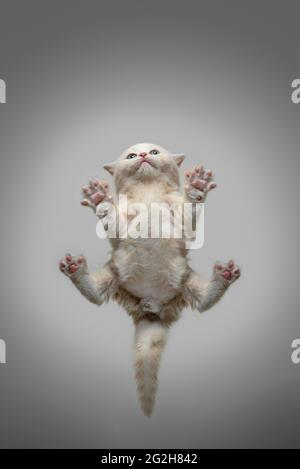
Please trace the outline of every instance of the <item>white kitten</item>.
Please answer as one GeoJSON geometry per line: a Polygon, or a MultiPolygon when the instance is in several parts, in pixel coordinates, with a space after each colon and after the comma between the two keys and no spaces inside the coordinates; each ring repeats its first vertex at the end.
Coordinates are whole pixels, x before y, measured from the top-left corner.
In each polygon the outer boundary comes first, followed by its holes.
{"type": "MultiPolygon", "coordinates": [[[[153,409],[157,383],[157,377],[161,354],[166,341],[166,337],[169,326],[178,319],[182,309],[189,306],[201,312],[211,307],[222,297],[228,286],[240,276],[240,270],[232,260],[225,264],[216,263],[211,280],[203,281],[188,265],[186,244],[183,239],[137,239],[116,237],[110,241],[113,249],[111,259],[102,270],[93,274],[89,273],[85,258],[81,256],[75,257],[68,253],[60,263],[60,270],[68,276],[74,284],[87,299],[99,305],[112,299],[120,303],[132,317],[136,328],[135,339],[135,360],[136,378],[142,409],[145,415],[150,416],[153,409]]],[[[124,151],[117,161],[103,166],[114,178],[116,189],[116,197],[110,193],[108,183],[97,180],[90,181],[89,185],[82,188],[84,196],[82,205],[91,207],[103,220],[112,206],[121,217],[131,218],[123,209],[117,196],[126,195],[129,209],[137,203],[143,202],[149,208],[154,202],[180,206],[187,202],[194,203],[203,203],[208,192],[216,187],[211,170],[206,172],[200,164],[185,173],[184,195],[180,193],[178,168],[184,159],[184,155],[174,155],[158,145],[143,143],[135,145],[124,151]]]]}

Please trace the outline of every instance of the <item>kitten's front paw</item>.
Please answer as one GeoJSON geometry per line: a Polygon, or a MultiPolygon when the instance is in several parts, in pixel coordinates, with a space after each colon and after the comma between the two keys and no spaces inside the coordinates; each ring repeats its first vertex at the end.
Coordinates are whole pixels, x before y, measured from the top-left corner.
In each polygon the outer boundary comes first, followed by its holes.
{"type": "Polygon", "coordinates": [[[82,186],[82,193],[85,198],[81,201],[81,205],[91,207],[95,212],[99,205],[104,202],[108,202],[113,203],[113,197],[109,190],[109,186],[108,182],[95,179],[90,181],[88,186],[82,186]]]}
{"type": "Polygon", "coordinates": [[[63,259],[59,262],[59,267],[60,271],[64,273],[67,276],[72,279],[76,277],[82,273],[85,273],[87,270],[87,265],[85,257],[81,255],[79,256],[73,256],[70,254],[66,254],[63,259]]]}
{"type": "Polygon", "coordinates": [[[216,185],[213,181],[213,174],[211,170],[205,171],[202,165],[197,165],[193,168],[185,172],[185,180],[186,178],[185,191],[187,196],[190,201],[195,202],[204,202],[205,199],[208,192],[216,187],[216,185]]]}
{"type": "Polygon", "coordinates": [[[227,264],[223,264],[219,262],[216,263],[214,267],[214,276],[218,279],[223,281],[226,285],[230,285],[231,284],[240,277],[241,273],[240,269],[235,263],[232,259],[227,264]]]}

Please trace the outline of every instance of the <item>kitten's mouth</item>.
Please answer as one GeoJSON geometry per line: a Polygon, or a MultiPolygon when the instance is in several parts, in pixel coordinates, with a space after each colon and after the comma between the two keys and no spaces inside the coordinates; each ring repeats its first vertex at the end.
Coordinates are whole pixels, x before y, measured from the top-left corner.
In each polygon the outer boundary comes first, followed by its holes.
{"type": "Polygon", "coordinates": [[[143,160],[142,162],[141,160],[139,167],[142,167],[144,165],[149,165],[153,167],[155,166],[151,163],[151,162],[147,160],[143,160]]]}

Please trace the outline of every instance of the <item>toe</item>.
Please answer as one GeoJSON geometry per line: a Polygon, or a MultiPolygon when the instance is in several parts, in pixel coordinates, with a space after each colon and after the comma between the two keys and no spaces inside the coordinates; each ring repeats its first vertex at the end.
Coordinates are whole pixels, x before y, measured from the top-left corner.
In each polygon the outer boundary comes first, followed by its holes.
{"type": "Polygon", "coordinates": [[[214,183],[210,183],[208,186],[207,190],[209,191],[217,187],[218,186],[214,183]]]}
{"type": "Polygon", "coordinates": [[[197,175],[200,175],[203,171],[203,166],[201,165],[196,165],[194,169],[197,175]]]}
{"type": "Polygon", "coordinates": [[[88,199],[82,199],[84,200],[80,200],[82,201],[80,202],[82,206],[90,206],[90,203],[88,199]]]}
{"type": "Polygon", "coordinates": [[[89,195],[91,192],[88,186],[83,186],[82,189],[81,188],[83,194],[89,195]]]}
{"type": "Polygon", "coordinates": [[[239,278],[241,273],[239,268],[236,268],[233,272],[234,276],[237,278],[239,278]]]}
{"type": "Polygon", "coordinates": [[[101,181],[100,184],[99,184],[103,191],[104,190],[105,192],[108,191],[109,187],[109,185],[107,181],[101,181]]]}

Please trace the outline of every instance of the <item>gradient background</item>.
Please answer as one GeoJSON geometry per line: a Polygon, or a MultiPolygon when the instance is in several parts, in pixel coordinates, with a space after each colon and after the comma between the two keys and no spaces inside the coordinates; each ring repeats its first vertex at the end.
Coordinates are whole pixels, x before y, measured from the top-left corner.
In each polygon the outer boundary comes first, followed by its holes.
{"type": "Polygon", "coordinates": [[[300,446],[300,367],[291,363],[291,341],[300,336],[299,240],[300,106],[290,101],[292,79],[299,78],[300,7],[297,1],[114,1],[0,1],[0,76],[7,81],[7,104],[0,105],[1,279],[0,337],[6,341],[8,365],[0,365],[0,446],[5,447],[135,448],[290,447],[300,446]],[[96,218],[80,205],[80,186],[93,176],[107,177],[101,165],[115,159],[125,147],[140,141],[152,141],[187,155],[185,169],[198,162],[214,169],[219,189],[210,194],[206,209],[205,246],[200,250],[191,252],[191,265],[208,277],[215,259],[235,259],[241,266],[244,274],[215,308],[202,315],[187,310],[172,330],[162,364],[157,402],[153,417],[147,420],[139,410],[132,368],[132,321],[115,303],[98,308],[88,303],[59,271],[56,264],[66,251],[85,254],[92,269],[108,260],[109,243],[95,236],[96,218]]]}

